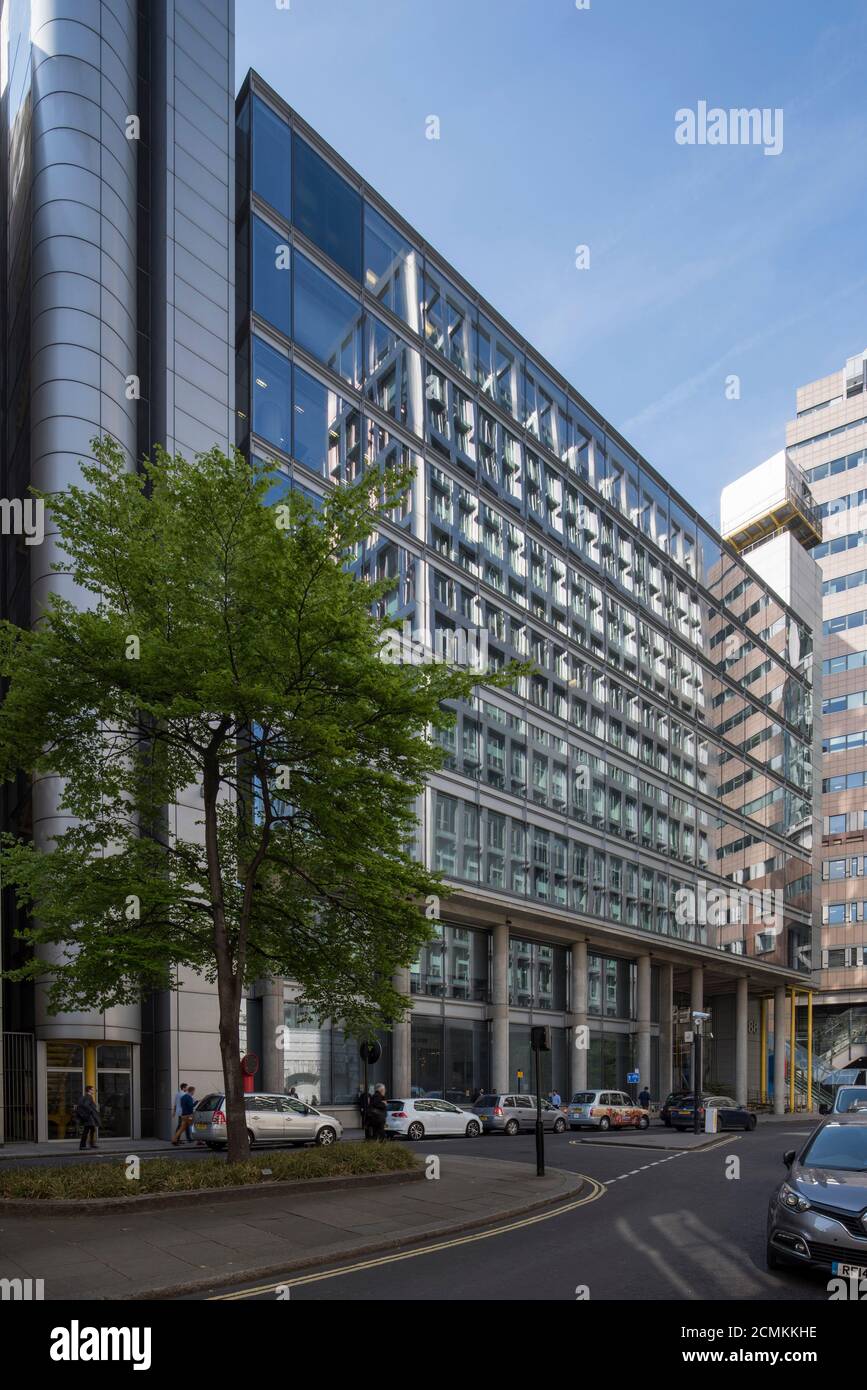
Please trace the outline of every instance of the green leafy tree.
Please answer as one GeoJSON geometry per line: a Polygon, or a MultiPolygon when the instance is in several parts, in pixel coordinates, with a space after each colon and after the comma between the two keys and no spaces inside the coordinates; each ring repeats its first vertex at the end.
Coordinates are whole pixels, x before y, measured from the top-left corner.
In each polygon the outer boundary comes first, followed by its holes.
{"type": "MultiPolygon", "coordinates": [[[[69,573],[92,598],[85,609],[55,595],[35,629],[0,627],[0,673],[9,684],[0,713],[0,774],[62,777],[62,809],[70,818],[47,854],[22,838],[4,836],[0,869],[29,915],[23,933],[34,953],[12,978],[45,978],[39,947],[54,946],[47,987],[52,1010],[106,1008],[170,986],[175,969],[188,966],[216,983],[230,1162],[248,1153],[238,1046],[242,987],[257,978],[286,976],[298,982],[311,1012],[340,1019],[358,1037],[401,1016],[406,1006],[391,985],[395,970],[411,963],[431,933],[422,902],[442,886],[412,855],[415,798],[441,757],[428,732],[454,719],[443,703],[468,697],[480,675],[442,663],[400,664],[382,659],[384,621],[373,614],[392,581],[368,584],[348,568],[357,549],[400,502],[411,480],[408,471],[375,472],[329,494],[319,511],[294,490],[274,502],[275,471],[215,448],[192,462],[160,452],[131,474],[115,442],[95,440],[95,461],[82,464],[83,484],[49,500],[69,573]],[[171,834],[166,807],[197,800],[201,810],[171,834]]],[[[520,668],[513,667],[485,680],[504,685],[520,668]]]]}

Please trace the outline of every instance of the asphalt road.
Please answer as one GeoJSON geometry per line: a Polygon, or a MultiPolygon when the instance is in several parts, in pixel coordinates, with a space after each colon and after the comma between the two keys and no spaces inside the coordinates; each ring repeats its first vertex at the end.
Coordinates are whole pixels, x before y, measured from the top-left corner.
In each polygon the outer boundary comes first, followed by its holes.
{"type": "MultiPolygon", "coordinates": [[[[260,1283],[212,1290],[211,1296],[271,1301],[278,1297],[304,1301],[541,1300],[653,1300],[828,1301],[823,1280],[794,1272],[769,1272],[765,1266],[765,1222],[769,1195],[785,1175],[782,1152],[800,1145],[810,1130],[794,1118],[791,1123],[761,1126],[753,1133],[724,1135],[712,1148],[678,1154],[619,1146],[616,1132],[605,1145],[580,1143],[574,1134],[546,1137],[547,1164],[586,1174],[604,1186],[597,1198],[571,1212],[530,1218],[485,1232],[412,1246],[413,1254],[395,1252],[260,1283]]],[[[446,1164],[449,1152],[483,1152],[487,1156],[528,1162],[528,1187],[535,1177],[534,1138],[491,1136],[481,1141],[449,1140],[425,1142],[446,1164]]]]}

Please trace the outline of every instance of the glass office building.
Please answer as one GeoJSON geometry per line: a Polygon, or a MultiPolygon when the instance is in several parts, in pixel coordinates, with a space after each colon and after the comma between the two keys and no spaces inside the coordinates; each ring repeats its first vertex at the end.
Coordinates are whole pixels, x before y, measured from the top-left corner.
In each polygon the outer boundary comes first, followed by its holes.
{"type": "MultiPolygon", "coordinates": [[[[443,764],[419,806],[419,851],[449,884],[439,934],[399,983],[414,1009],[389,1039],[388,1078],[393,1091],[464,1098],[478,1088],[531,1090],[529,1029],[541,1021],[553,1028],[545,1087],[622,1086],[635,1068],[656,1097],[685,1078],[689,1009],[711,1011],[707,1078],[744,1099],[760,1094],[766,1066],[761,1000],[774,997],[783,1042],[785,991],[809,977],[813,923],[816,680],[815,617],[781,598],[486,301],[253,72],[237,103],[237,439],[249,453],[276,461],[292,486],[314,496],[389,460],[412,461],[415,481],[405,503],[357,557],[358,573],[394,581],[382,608],[399,634],[483,658],[493,669],[517,657],[535,668],[507,692],[480,688],[443,739],[443,764]]],[[[330,1041],[322,1030],[316,1096],[335,1103],[345,1100],[330,1041]]],[[[295,1006],[291,981],[283,990],[287,1019],[295,1006]]]]}

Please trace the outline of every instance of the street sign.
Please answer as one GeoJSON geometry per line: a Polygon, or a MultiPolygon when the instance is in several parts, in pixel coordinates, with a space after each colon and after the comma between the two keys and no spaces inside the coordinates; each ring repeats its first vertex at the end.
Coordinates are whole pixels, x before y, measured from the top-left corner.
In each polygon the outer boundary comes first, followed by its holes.
{"type": "Polygon", "coordinates": [[[691,1044],[694,1039],[694,1034],[692,1030],[684,1032],[683,1041],[687,1044],[691,1044]]]}
{"type": "Polygon", "coordinates": [[[523,1080],[524,1076],[523,1070],[519,1070],[515,1073],[518,1080],[523,1080]]]}
{"type": "Polygon", "coordinates": [[[629,1072],[627,1076],[627,1083],[631,1085],[639,1084],[640,1080],[640,1072],[637,1070],[629,1072]]]}

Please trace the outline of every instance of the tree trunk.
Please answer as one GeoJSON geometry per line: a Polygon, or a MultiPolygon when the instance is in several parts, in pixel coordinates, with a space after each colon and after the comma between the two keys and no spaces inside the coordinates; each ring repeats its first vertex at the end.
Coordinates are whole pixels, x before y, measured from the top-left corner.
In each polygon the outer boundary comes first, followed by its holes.
{"type": "Polygon", "coordinates": [[[218,980],[218,990],[220,1006],[219,1031],[224,1083],[227,1126],[227,1159],[229,1163],[246,1161],[250,1154],[240,1061],[239,1032],[240,992],[233,981],[218,980]]]}

